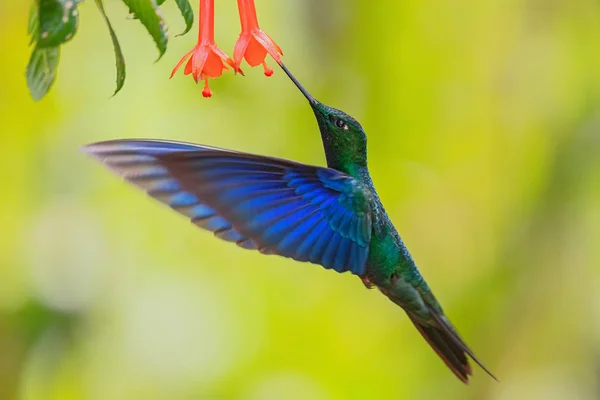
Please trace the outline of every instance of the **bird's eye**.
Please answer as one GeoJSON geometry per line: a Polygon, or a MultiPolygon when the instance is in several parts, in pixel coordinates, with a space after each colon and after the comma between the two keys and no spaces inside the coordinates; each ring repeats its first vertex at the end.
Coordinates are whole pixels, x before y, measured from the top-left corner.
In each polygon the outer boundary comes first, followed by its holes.
{"type": "Polygon", "coordinates": [[[337,119],[335,122],[335,124],[338,128],[346,130],[348,130],[348,126],[345,121],[341,119],[337,119]]]}

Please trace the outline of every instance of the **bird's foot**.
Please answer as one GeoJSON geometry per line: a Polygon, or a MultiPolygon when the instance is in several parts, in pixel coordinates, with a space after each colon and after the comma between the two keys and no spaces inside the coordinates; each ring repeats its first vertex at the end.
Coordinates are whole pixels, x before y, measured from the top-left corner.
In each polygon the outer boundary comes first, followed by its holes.
{"type": "Polygon", "coordinates": [[[363,276],[361,277],[360,277],[362,282],[367,289],[371,289],[375,286],[374,285],[369,279],[367,276],[363,276]]]}

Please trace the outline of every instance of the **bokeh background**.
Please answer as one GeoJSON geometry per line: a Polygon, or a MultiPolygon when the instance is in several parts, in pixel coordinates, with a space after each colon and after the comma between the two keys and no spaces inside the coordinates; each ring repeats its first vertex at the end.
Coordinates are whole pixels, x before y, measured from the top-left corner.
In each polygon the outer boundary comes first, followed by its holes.
{"type": "MultiPolygon", "coordinates": [[[[477,368],[470,386],[461,385],[431,351],[402,312],[379,293],[366,290],[356,278],[276,257],[246,251],[216,239],[124,183],[77,150],[82,144],[111,138],[140,137],[184,140],[322,165],[324,158],[316,124],[305,100],[279,70],[267,79],[259,68],[246,70],[246,78],[227,74],[211,83],[215,97],[206,101],[190,77],[167,79],[174,63],[195,43],[195,32],[170,40],[168,51],[157,64],[155,46],[139,22],[126,19],[127,11],[119,0],[104,2],[123,46],[129,74],[122,92],[113,98],[115,70],[111,43],[102,19],[91,0],[80,5],[81,26],[74,40],[63,47],[58,80],[49,96],[37,104],[29,98],[23,74],[30,51],[25,33],[29,2],[0,2],[0,191],[0,399],[146,399],[496,399],[599,399],[600,391],[600,3],[592,0],[434,0],[373,1],[345,0],[256,0],[261,26],[284,48],[286,64],[318,99],[353,114],[367,130],[371,171],[382,200],[430,285],[467,342],[501,380],[498,384],[477,368]]],[[[216,4],[216,39],[229,54],[240,30],[235,0],[220,1],[216,4]]],[[[172,34],[183,30],[183,22],[173,1],[162,6],[172,34]]]]}

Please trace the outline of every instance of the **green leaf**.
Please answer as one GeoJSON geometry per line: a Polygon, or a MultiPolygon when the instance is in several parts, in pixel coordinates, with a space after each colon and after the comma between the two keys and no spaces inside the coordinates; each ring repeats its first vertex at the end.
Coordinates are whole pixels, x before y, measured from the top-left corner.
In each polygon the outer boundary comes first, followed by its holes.
{"type": "MultiPolygon", "coordinates": [[[[194,16],[193,11],[190,4],[188,0],[175,0],[178,7],[183,17],[186,24],[186,27],[184,31],[176,36],[180,36],[184,35],[189,32],[193,25],[194,16]]],[[[167,0],[157,0],[157,5],[160,6],[167,0]]]]}
{"type": "Polygon", "coordinates": [[[188,0],[175,0],[178,6],[186,24],[186,28],[183,32],[175,36],[180,36],[184,35],[189,32],[193,25],[194,15],[190,4],[188,0]]]}
{"type": "Polygon", "coordinates": [[[60,55],[60,51],[59,47],[41,48],[38,44],[33,51],[29,62],[26,71],[27,84],[32,98],[36,101],[42,99],[49,90],[54,82],[56,77],[56,72],[60,55]]]}
{"type": "Polygon", "coordinates": [[[37,41],[39,38],[39,8],[37,0],[34,0],[31,5],[30,8],[28,24],[28,29],[27,31],[28,35],[31,35],[30,45],[37,41]]]}
{"type": "MultiPolygon", "coordinates": [[[[193,25],[194,17],[193,11],[190,4],[188,0],[176,0],[176,3],[183,17],[186,24],[186,27],[184,31],[176,36],[180,36],[184,35],[189,32],[193,25]]],[[[156,0],[157,6],[161,6],[167,0],[156,0]]],[[[131,19],[137,19],[136,15],[132,15],[131,19]]],[[[131,14],[133,12],[130,8],[131,14]]]]}
{"type": "Polygon", "coordinates": [[[134,16],[136,18],[143,24],[154,40],[159,52],[159,60],[166,51],[168,38],[166,25],[156,2],[156,0],[122,0],[126,5],[134,16]]]}
{"type": "Polygon", "coordinates": [[[72,38],[76,32],[78,25],[78,16],[77,3],[81,0],[39,0],[39,32],[38,47],[54,47],[66,42],[72,38]]]}
{"type": "Polygon", "coordinates": [[[115,32],[105,11],[102,0],[95,0],[97,6],[100,12],[105,20],[108,27],[111,38],[113,45],[115,55],[116,63],[117,74],[116,83],[117,87],[113,95],[116,95],[121,89],[123,87],[126,75],[125,62],[121,48],[115,32]]]}

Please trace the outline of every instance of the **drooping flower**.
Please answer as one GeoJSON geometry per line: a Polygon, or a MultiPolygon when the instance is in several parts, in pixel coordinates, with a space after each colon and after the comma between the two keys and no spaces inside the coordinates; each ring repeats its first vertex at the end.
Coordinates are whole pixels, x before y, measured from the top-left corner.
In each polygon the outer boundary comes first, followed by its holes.
{"type": "Polygon", "coordinates": [[[228,70],[228,64],[236,71],[241,72],[232,59],[220,49],[216,45],[214,39],[214,0],[200,0],[199,9],[199,26],[198,43],[192,50],[184,55],[174,68],[170,77],[172,77],[185,61],[189,58],[184,69],[184,74],[187,75],[191,74],[195,81],[204,80],[204,87],[202,93],[203,97],[212,97],[212,92],[208,84],[208,79],[220,77],[223,71],[228,70]]]}
{"type": "Polygon", "coordinates": [[[282,62],[280,56],[284,54],[281,49],[265,32],[261,30],[258,23],[254,0],[237,0],[242,31],[235,45],[234,52],[234,60],[235,70],[238,71],[243,58],[247,61],[249,65],[253,67],[262,64],[264,68],[264,72],[266,76],[271,76],[274,70],[268,66],[265,59],[267,54],[271,55],[276,62],[281,65],[282,62]]]}

